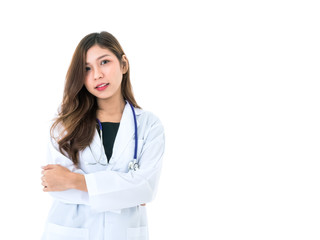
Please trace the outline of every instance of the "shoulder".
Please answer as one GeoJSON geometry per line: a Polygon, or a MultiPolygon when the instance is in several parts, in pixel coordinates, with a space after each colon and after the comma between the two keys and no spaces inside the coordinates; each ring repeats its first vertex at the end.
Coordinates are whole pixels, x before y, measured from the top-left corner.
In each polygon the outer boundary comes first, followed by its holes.
{"type": "Polygon", "coordinates": [[[165,133],[164,128],[161,121],[160,121],[159,117],[152,112],[140,109],[137,109],[136,112],[138,124],[138,128],[140,133],[140,137],[145,140],[145,144],[148,143],[156,142],[160,144],[161,146],[164,144],[165,138],[165,133]]]}
{"type": "Polygon", "coordinates": [[[156,115],[152,112],[145,110],[135,108],[137,118],[140,124],[143,124],[150,127],[154,127],[157,126],[163,128],[163,126],[158,116],[156,115]]]}

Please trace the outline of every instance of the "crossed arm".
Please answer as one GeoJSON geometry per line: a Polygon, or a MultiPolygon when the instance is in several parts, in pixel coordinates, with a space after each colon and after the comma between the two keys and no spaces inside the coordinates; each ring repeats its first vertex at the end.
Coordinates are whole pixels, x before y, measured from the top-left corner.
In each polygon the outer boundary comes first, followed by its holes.
{"type": "MultiPolygon", "coordinates": [[[[41,177],[43,188],[44,186],[43,191],[45,192],[64,191],[70,189],[75,189],[83,191],[88,192],[86,183],[84,175],[77,173],[72,172],[68,169],[58,164],[49,164],[47,165],[42,167],[42,177],[41,177]]],[[[141,206],[145,206],[147,204],[140,204],[141,206]]]]}
{"type": "Polygon", "coordinates": [[[41,179],[44,192],[48,192],[56,199],[67,203],[84,204],[88,204],[98,211],[105,211],[125,208],[152,201],[156,193],[161,167],[162,158],[164,150],[164,132],[161,124],[154,124],[148,135],[146,142],[142,148],[140,157],[141,167],[138,171],[132,172],[124,172],[107,170],[84,174],[81,169],[75,170],[70,159],[63,155],[58,149],[55,142],[49,143],[48,159],[47,163],[52,163],[43,167],[41,179]],[[113,184],[103,184],[107,182],[113,184]]]}

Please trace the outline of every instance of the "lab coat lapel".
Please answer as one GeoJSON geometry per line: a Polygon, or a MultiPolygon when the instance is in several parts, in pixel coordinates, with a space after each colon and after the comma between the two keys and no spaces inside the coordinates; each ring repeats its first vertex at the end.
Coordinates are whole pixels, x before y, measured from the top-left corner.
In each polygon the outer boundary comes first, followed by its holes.
{"type": "MultiPolygon", "coordinates": [[[[134,140],[135,128],[133,113],[129,103],[126,103],[120,123],[120,124],[117,135],[115,140],[113,150],[113,154],[110,163],[111,163],[119,158],[124,150],[130,142],[132,140],[134,140]]],[[[137,126],[139,126],[139,122],[137,118],[137,126]]]]}
{"type": "Polygon", "coordinates": [[[90,145],[91,151],[94,156],[95,161],[97,161],[99,158],[102,163],[106,163],[107,162],[107,158],[105,153],[104,151],[104,147],[101,143],[101,139],[97,130],[96,129],[95,134],[92,143],[90,145]]]}

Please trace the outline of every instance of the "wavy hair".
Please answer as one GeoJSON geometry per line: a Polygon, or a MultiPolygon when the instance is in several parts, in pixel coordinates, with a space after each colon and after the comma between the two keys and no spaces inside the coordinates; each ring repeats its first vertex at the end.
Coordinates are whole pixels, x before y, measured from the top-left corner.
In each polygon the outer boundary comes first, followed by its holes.
{"type": "MultiPolygon", "coordinates": [[[[125,54],[117,39],[111,34],[107,32],[102,32],[98,33],[91,33],[84,37],[79,43],[75,50],[68,70],[66,76],[63,99],[56,118],[51,128],[51,137],[55,139],[58,143],[60,152],[71,159],[76,166],[79,162],[79,152],[89,146],[93,139],[96,129],[96,112],[98,108],[96,97],[89,93],[84,85],[86,73],[86,58],[87,52],[92,46],[97,45],[102,48],[107,48],[115,55],[122,65],[122,56],[125,54]],[[60,130],[57,136],[56,132],[58,125],[60,130]]],[[[140,108],[136,102],[134,97],[130,80],[130,72],[129,61],[128,64],[128,70],[123,76],[121,84],[121,92],[123,97],[135,107],[140,108]]]]}

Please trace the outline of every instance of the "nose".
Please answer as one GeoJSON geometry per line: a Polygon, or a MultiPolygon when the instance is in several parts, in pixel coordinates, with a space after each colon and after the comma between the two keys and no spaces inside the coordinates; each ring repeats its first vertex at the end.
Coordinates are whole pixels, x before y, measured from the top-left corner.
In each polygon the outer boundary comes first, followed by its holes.
{"type": "Polygon", "coordinates": [[[96,69],[94,72],[94,78],[95,80],[99,79],[103,77],[103,75],[100,69],[96,69]]]}

